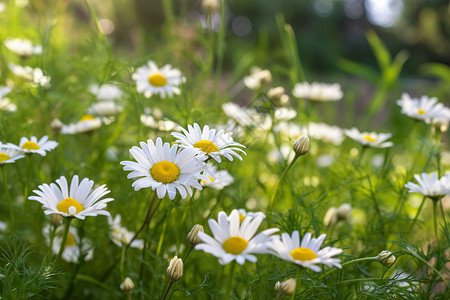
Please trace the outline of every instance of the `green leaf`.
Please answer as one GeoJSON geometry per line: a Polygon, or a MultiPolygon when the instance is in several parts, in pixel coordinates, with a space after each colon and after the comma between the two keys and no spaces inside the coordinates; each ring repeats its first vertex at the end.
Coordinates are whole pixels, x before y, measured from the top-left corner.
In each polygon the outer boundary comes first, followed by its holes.
{"type": "Polygon", "coordinates": [[[391,62],[391,56],[389,52],[383,43],[374,31],[371,30],[366,33],[366,37],[373,51],[381,70],[383,71],[387,69],[389,66],[391,62]]]}

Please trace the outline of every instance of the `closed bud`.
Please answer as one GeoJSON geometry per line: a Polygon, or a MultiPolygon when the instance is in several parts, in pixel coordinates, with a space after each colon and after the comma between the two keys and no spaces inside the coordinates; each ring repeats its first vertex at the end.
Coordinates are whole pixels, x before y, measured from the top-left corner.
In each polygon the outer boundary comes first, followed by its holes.
{"type": "Polygon", "coordinates": [[[204,232],[204,229],[202,225],[196,224],[187,235],[188,242],[193,246],[194,246],[202,242],[202,240],[198,237],[198,233],[200,232],[204,232]]]}
{"type": "Polygon", "coordinates": [[[336,224],[338,220],[337,211],[338,210],[334,207],[330,207],[332,208],[329,208],[325,215],[324,220],[324,225],[330,227],[336,224]]]}
{"type": "Polygon", "coordinates": [[[63,124],[59,119],[54,119],[51,123],[50,125],[53,130],[57,132],[61,131],[63,124]]]}
{"type": "Polygon", "coordinates": [[[294,142],[293,147],[294,152],[299,156],[304,155],[308,152],[310,144],[310,141],[308,136],[306,135],[302,135],[294,142]]]}
{"type": "Polygon", "coordinates": [[[202,7],[205,12],[210,14],[215,12],[219,11],[220,6],[219,1],[220,0],[203,0],[202,3],[202,7]]]}
{"type": "Polygon", "coordinates": [[[390,251],[384,250],[378,254],[377,258],[380,263],[386,267],[389,268],[393,265],[396,259],[395,257],[390,251]]]}
{"type": "Polygon", "coordinates": [[[63,217],[61,215],[57,214],[52,214],[51,217],[51,222],[52,224],[55,228],[59,226],[63,223],[63,217]]]}
{"type": "Polygon", "coordinates": [[[167,273],[169,277],[172,281],[177,281],[182,278],[183,274],[183,264],[182,259],[179,259],[176,255],[170,262],[169,266],[167,269],[167,273]]]}
{"type": "Polygon", "coordinates": [[[262,70],[259,75],[260,77],[260,81],[263,86],[268,84],[272,82],[272,76],[270,71],[268,70],[262,70]]]}
{"type": "Polygon", "coordinates": [[[278,281],[275,285],[275,289],[281,297],[282,296],[288,296],[292,295],[295,291],[297,282],[296,279],[292,278],[281,282],[278,281]]]}
{"type": "Polygon", "coordinates": [[[352,208],[350,204],[346,203],[344,203],[336,210],[338,220],[348,220],[350,217],[352,210],[352,208]]]}
{"type": "Polygon", "coordinates": [[[134,288],[134,284],[130,277],[126,277],[124,281],[121,283],[120,288],[122,290],[128,293],[130,293],[134,288]]]}

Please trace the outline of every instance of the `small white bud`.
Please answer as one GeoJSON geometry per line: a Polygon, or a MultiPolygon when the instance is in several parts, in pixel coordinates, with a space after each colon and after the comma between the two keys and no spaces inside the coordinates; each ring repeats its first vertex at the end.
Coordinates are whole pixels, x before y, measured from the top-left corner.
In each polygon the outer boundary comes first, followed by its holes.
{"type": "Polygon", "coordinates": [[[330,207],[332,208],[329,208],[325,215],[324,220],[324,225],[327,226],[332,226],[337,223],[338,219],[337,213],[337,209],[334,207],[330,207]]]}
{"type": "Polygon", "coordinates": [[[191,245],[194,246],[202,242],[202,240],[198,237],[198,233],[200,232],[204,232],[204,229],[202,225],[196,224],[191,230],[188,234],[187,237],[188,240],[191,245]]]}
{"type": "Polygon", "coordinates": [[[377,257],[379,262],[386,267],[389,268],[393,265],[396,259],[395,256],[389,251],[385,250],[381,252],[380,252],[377,257]]]}
{"type": "Polygon", "coordinates": [[[219,11],[220,7],[220,5],[219,0],[203,0],[202,3],[202,7],[205,12],[210,14],[215,12],[219,11]]]}
{"type": "Polygon", "coordinates": [[[130,277],[126,277],[124,281],[120,284],[120,289],[128,293],[132,291],[134,288],[134,284],[130,277]]]}
{"type": "Polygon", "coordinates": [[[350,217],[352,210],[352,208],[350,204],[346,203],[344,203],[336,210],[338,220],[348,220],[350,217]]]}
{"type": "Polygon", "coordinates": [[[281,297],[286,295],[289,296],[293,294],[295,291],[297,282],[296,279],[292,278],[281,282],[278,281],[275,285],[275,289],[281,297]]]}
{"type": "Polygon", "coordinates": [[[309,152],[310,141],[308,136],[306,135],[302,135],[294,142],[293,147],[294,152],[299,156],[304,155],[309,152]]]}
{"type": "Polygon", "coordinates": [[[62,129],[63,123],[58,119],[54,119],[51,123],[50,125],[53,130],[58,132],[62,129]]]}
{"type": "Polygon", "coordinates": [[[183,274],[183,264],[182,259],[179,259],[176,255],[170,262],[169,266],[167,269],[167,273],[169,277],[172,281],[177,281],[182,278],[183,274]]]}

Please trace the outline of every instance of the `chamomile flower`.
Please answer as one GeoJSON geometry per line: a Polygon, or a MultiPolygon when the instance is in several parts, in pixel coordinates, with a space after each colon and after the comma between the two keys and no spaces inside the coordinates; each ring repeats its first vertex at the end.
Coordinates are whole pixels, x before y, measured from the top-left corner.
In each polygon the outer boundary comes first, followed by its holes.
{"type": "Polygon", "coordinates": [[[409,117],[429,123],[445,122],[446,123],[450,121],[450,109],[446,107],[441,103],[437,103],[438,99],[434,97],[430,98],[424,94],[421,98],[411,98],[407,93],[403,93],[401,99],[396,102],[401,108],[401,112],[409,117]]]}
{"type": "Polygon", "coordinates": [[[450,195],[450,172],[438,179],[438,174],[435,172],[428,174],[427,173],[415,174],[414,177],[418,184],[412,182],[408,182],[405,186],[409,191],[411,193],[419,193],[425,196],[435,199],[440,199],[446,195],[450,195]]]}
{"type": "Polygon", "coordinates": [[[218,222],[211,218],[208,223],[214,238],[203,232],[199,232],[198,236],[203,242],[195,246],[195,250],[202,250],[219,258],[219,263],[224,265],[234,260],[241,265],[247,260],[251,262],[256,262],[258,258],[253,254],[263,254],[268,252],[267,244],[270,240],[272,234],[279,230],[275,228],[267,229],[254,236],[264,218],[262,217],[247,217],[240,224],[240,218],[239,211],[234,209],[228,218],[224,211],[218,213],[218,222]]]}
{"type": "MultiPolygon", "coordinates": [[[[61,257],[66,261],[72,263],[78,263],[81,253],[84,255],[83,261],[88,261],[93,259],[93,248],[91,242],[85,238],[81,241],[79,236],[75,227],[70,227],[68,235],[66,240],[66,244],[63,252],[61,257]]],[[[56,230],[52,245],[52,251],[55,255],[58,254],[63,238],[64,226],[58,226],[56,230]]],[[[50,225],[48,224],[44,226],[42,232],[46,240],[47,245],[51,244],[50,243],[50,225]]]]}
{"type": "Polygon", "coordinates": [[[28,81],[32,82],[32,86],[37,84],[45,88],[46,88],[50,87],[50,83],[51,79],[49,76],[45,76],[41,68],[32,68],[28,66],[23,66],[17,65],[10,63],[8,66],[12,73],[18,77],[19,77],[28,81]]]}
{"type": "Polygon", "coordinates": [[[320,272],[321,268],[316,264],[324,264],[330,267],[333,266],[341,268],[340,259],[331,258],[336,255],[342,253],[342,249],[331,247],[327,247],[320,249],[321,246],[326,237],[326,234],[322,234],[317,238],[312,238],[310,233],[306,234],[300,242],[299,231],[294,231],[291,236],[287,233],[283,233],[281,236],[273,236],[271,243],[269,244],[269,248],[272,250],[274,255],[288,262],[292,262],[303,267],[308,268],[316,272],[320,272]]]}
{"type": "Polygon", "coordinates": [[[81,133],[90,132],[100,128],[101,124],[101,120],[91,115],[84,115],[80,120],[80,121],[76,123],[72,123],[68,125],[63,125],[61,131],[62,134],[72,134],[70,135],[81,133]]]}
{"type": "MultiPolygon", "coordinates": [[[[120,247],[127,246],[133,238],[134,233],[129,231],[127,228],[121,225],[121,217],[118,213],[114,219],[109,215],[108,218],[108,222],[110,229],[110,236],[113,243],[120,247]]],[[[131,243],[130,247],[135,248],[142,249],[144,245],[144,241],[141,239],[136,239],[131,243]]]]}
{"type": "Polygon", "coordinates": [[[343,93],[340,85],[336,83],[334,84],[321,83],[317,82],[310,83],[306,82],[296,84],[292,93],[295,97],[303,99],[307,99],[313,101],[323,102],[332,101],[337,101],[343,98],[343,93]]]}
{"type": "Polygon", "coordinates": [[[392,142],[387,142],[385,141],[392,137],[392,134],[388,133],[363,132],[360,132],[357,128],[353,127],[352,129],[348,130],[344,130],[345,135],[356,141],[364,146],[368,146],[378,148],[385,148],[394,146],[392,142]]]}
{"type": "Polygon", "coordinates": [[[242,209],[238,209],[240,221],[242,223],[243,220],[248,217],[255,218],[262,217],[264,220],[266,217],[266,215],[262,212],[247,212],[245,209],[241,208],[242,209]]]}
{"type": "Polygon", "coordinates": [[[268,84],[272,81],[272,76],[270,71],[268,70],[262,70],[261,68],[257,67],[252,67],[250,76],[245,76],[243,80],[246,87],[252,90],[258,90],[268,84]]]}
{"type": "Polygon", "coordinates": [[[203,154],[207,155],[215,160],[219,163],[221,162],[221,156],[226,157],[229,161],[233,161],[233,156],[242,161],[242,157],[236,152],[238,151],[247,154],[241,149],[246,147],[233,141],[231,132],[225,133],[224,129],[217,132],[215,129],[209,129],[209,125],[205,125],[202,130],[196,122],[194,126],[188,125],[188,130],[182,129],[184,134],[177,132],[172,132],[171,135],[178,139],[175,143],[181,143],[181,147],[198,150],[203,154]]]}
{"type": "Polygon", "coordinates": [[[208,164],[205,170],[204,175],[208,177],[206,179],[201,181],[202,185],[205,186],[210,187],[217,190],[221,190],[225,187],[233,183],[234,182],[234,178],[225,170],[218,170],[216,166],[211,164],[208,164]]]}
{"type": "Polygon", "coordinates": [[[20,138],[19,146],[23,152],[30,154],[32,153],[36,153],[41,155],[42,156],[46,156],[46,152],[50,151],[54,149],[58,146],[58,143],[55,141],[48,140],[48,136],[46,135],[39,140],[34,136],[33,136],[29,139],[25,137],[20,138]]]}
{"type": "Polygon", "coordinates": [[[4,144],[0,141],[0,166],[4,164],[10,163],[14,163],[17,160],[24,157],[23,153],[20,148],[15,145],[11,144],[4,144]]]}
{"type": "Polygon", "coordinates": [[[86,216],[109,215],[109,212],[103,209],[108,205],[106,203],[115,200],[111,198],[100,199],[110,192],[104,184],[93,191],[94,181],[84,178],[80,183],[78,176],[74,175],[69,188],[67,179],[63,176],[56,180],[57,184],[53,183],[49,184],[43,184],[38,186],[39,190],[32,191],[38,196],[31,196],[27,199],[40,202],[43,206],[44,212],[46,215],[51,214],[58,214],[67,217],[74,217],[84,220],[86,216]]]}
{"type": "Polygon", "coordinates": [[[0,111],[8,111],[13,112],[17,110],[17,108],[16,104],[9,102],[11,101],[7,98],[4,98],[4,96],[8,94],[11,90],[11,88],[6,86],[2,86],[1,88],[0,86],[0,111]]]}
{"type": "Polygon", "coordinates": [[[121,97],[123,93],[122,90],[115,85],[111,84],[104,84],[100,86],[95,84],[93,84],[89,86],[89,90],[92,94],[96,96],[97,100],[104,101],[111,101],[117,99],[121,97]]]}
{"type": "Polygon", "coordinates": [[[174,199],[178,191],[184,200],[188,194],[192,196],[192,187],[202,191],[202,187],[199,181],[207,177],[201,174],[204,169],[206,156],[200,154],[193,148],[182,149],[177,145],[170,146],[169,142],[163,144],[161,138],[157,138],[155,143],[150,139],[146,142],[141,142],[140,147],[134,146],[129,150],[131,155],[135,158],[137,162],[127,161],[122,161],[121,164],[124,165],[123,171],[133,171],[128,174],[127,178],[140,178],[133,182],[132,186],[137,191],[141,189],[150,187],[157,192],[158,197],[162,198],[167,194],[172,201],[174,199]]]}
{"type": "Polygon", "coordinates": [[[115,103],[114,101],[99,101],[97,102],[92,104],[88,109],[88,114],[90,115],[105,116],[103,117],[111,116],[115,115],[119,113],[123,110],[123,106],[115,103]]]}
{"type": "Polygon", "coordinates": [[[139,93],[143,93],[145,97],[149,98],[155,94],[159,94],[163,98],[167,97],[171,98],[174,94],[178,95],[182,93],[179,87],[186,80],[179,69],[173,68],[168,64],[160,68],[153,61],[149,61],[146,65],[138,68],[132,76],[136,83],[136,88],[139,93]]]}
{"type": "Polygon", "coordinates": [[[4,41],[4,45],[11,51],[20,56],[26,57],[35,54],[42,54],[42,46],[40,45],[33,46],[32,42],[28,40],[24,39],[14,38],[16,39],[8,38],[4,41]]]}

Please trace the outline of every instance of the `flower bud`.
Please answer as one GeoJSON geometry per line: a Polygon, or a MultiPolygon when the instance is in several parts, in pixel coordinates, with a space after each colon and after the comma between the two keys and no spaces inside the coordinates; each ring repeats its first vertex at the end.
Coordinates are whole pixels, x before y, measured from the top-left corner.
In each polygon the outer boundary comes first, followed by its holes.
{"type": "Polygon", "coordinates": [[[308,151],[309,150],[310,142],[309,137],[306,135],[302,135],[294,142],[293,147],[293,149],[297,156],[305,155],[308,151]]]}
{"type": "Polygon", "coordinates": [[[120,288],[122,290],[126,292],[126,293],[130,293],[134,288],[134,284],[130,277],[126,277],[124,281],[121,283],[120,288]]]}
{"type": "Polygon", "coordinates": [[[336,211],[338,220],[348,220],[351,214],[352,210],[352,208],[350,204],[346,203],[343,203],[336,211]]]}
{"type": "Polygon", "coordinates": [[[58,214],[52,214],[51,217],[51,222],[52,224],[55,228],[59,226],[63,223],[63,219],[64,220],[62,216],[58,214]]]}
{"type": "Polygon", "coordinates": [[[296,279],[292,278],[290,279],[288,279],[280,283],[279,280],[275,285],[275,290],[282,296],[286,295],[288,296],[292,295],[295,291],[296,287],[296,283],[297,283],[296,279]]]}
{"type": "Polygon", "coordinates": [[[324,218],[324,222],[323,220],[325,226],[330,226],[330,227],[337,223],[338,219],[337,213],[337,209],[334,207],[332,207],[327,210],[327,211],[324,218]]]}
{"type": "Polygon", "coordinates": [[[183,264],[182,259],[179,259],[176,255],[170,262],[169,266],[167,269],[167,273],[169,277],[172,281],[177,281],[182,278],[183,274],[183,264]]]}
{"type": "Polygon", "coordinates": [[[380,252],[377,257],[379,262],[386,267],[389,268],[393,265],[396,259],[395,256],[389,251],[385,250],[381,252],[380,252]]]}
{"type": "Polygon", "coordinates": [[[63,124],[59,119],[54,119],[51,123],[50,125],[53,130],[57,132],[61,131],[63,124]]]}
{"type": "Polygon", "coordinates": [[[188,240],[191,245],[194,246],[202,242],[202,240],[198,237],[198,233],[200,232],[204,232],[204,229],[202,225],[196,224],[191,230],[188,234],[187,237],[188,240]]]}
{"type": "Polygon", "coordinates": [[[272,76],[270,71],[268,70],[262,70],[259,75],[260,79],[260,82],[262,86],[266,85],[272,82],[272,76]]]}
{"type": "Polygon", "coordinates": [[[220,7],[220,5],[219,0],[203,0],[202,3],[202,7],[205,12],[210,14],[215,12],[219,11],[220,7]]]}

